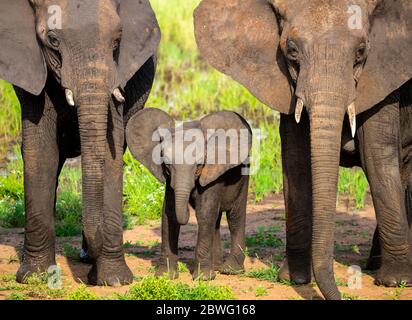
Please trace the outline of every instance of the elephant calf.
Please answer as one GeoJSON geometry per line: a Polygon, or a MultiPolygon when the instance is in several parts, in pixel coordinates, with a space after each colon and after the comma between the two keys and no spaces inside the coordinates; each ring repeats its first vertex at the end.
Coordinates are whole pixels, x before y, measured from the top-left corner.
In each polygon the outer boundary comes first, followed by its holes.
{"type": "Polygon", "coordinates": [[[195,211],[199,227],[196,251],[196,260],[193,279],[214,280],[216,270],[226,273],[236,273],[243,270],[245,241],[245,222],[248,187],[248,162],[252,135],[250,127],[244,119],[236,113],[224,111],[211,114],[198,121],[187,122],[175,128],[173,119],[163,111],[156,109],[147,109],[138,112],[130,119],[126,131],[126,139],[133,156],[149,169],[159,181],[166,182],[166,188],[162,219],[162,234],[161,261],[156,275],[168,274],[171,279],[178,278],[178,239],[181,225],[186,225],[189,220],[189,203],[195,211]],[[230,254],[224,264],[220,234],[220,221],[223,212],[226,212],[232,241],[230,254]]]}

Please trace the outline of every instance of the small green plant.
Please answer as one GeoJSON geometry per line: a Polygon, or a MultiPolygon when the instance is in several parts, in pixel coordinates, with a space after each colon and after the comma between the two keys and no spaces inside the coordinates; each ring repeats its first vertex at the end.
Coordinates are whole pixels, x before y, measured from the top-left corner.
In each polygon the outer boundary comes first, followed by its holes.
{"type": "Polygon", "coordinates": [[[347,286],[347,282],[345,280],[338,276],[335,276],[335,281],[337,286],[341,287],[345,287],[347,286]]]}
{"type": "Polygon", "coordinates": [[[123,248],[128,249],[133,247],[133,245],[131,241],[127,241],[123,243],[123,248]]]}
{"type": "Polygon", "coordinates": [[[7,296],[7,300],[26,300],[27,298],[27,297],[24,293],[18,292],[15,292],[11,293],[11,294],[7,296]]]}
{"type": "Polygon", "coordinates": [[[186,264],[183,263],[179,261],[178,264],[178,272],[181,273],[189,272],[189,270],[186,264]]]}
{"type": "Polygon", "coordinates": [[[282,246],[283,244],[282,240],[276,236],[275,232],[269,227],[269,228],[263,226],[259,226],[261,227],[258,227],[257,234],[250,236],[246,237],[246,245],[249,247],[264,247],[262,248],[269,247],[276,248],[282,246]]]}
{"type": "Polygon", "coordinates": [[[97,295],[89,290],[85,284],[80,284],[75,290],[68,294],[67,299],[70,300],[97,300],[99,299],[97,295]]]}
{"type": "Polygon", "coordinates": [[[80,251],[81,250],[77,248],[72,246],[72,245],[66,243],[66,244],[63,245],[63,250],[64,256],[73,260],[78,261],[79,259],[80,251]]]}
{"type": "Polygon", "coordinates": [[[268,294],[266,288],[262,286],[258,286],[256,289],[255,294],[256,297],[260,297],[265,296],[268,294]]]}
{"type": "Polygon", "coordinates": [[[342,300],[361,300],[359,296],[351,294],[346,293],[342,293],[342,300]]]}
{"type": "Polygon", "coordinates": [[[245,274],[246,277],[254,278],[256,279],[273,282],[277,282],[278,280],[279,269],[281,269],[276,265],[272,264],[267,268],[261,268],[247,271],[245,274]]]}

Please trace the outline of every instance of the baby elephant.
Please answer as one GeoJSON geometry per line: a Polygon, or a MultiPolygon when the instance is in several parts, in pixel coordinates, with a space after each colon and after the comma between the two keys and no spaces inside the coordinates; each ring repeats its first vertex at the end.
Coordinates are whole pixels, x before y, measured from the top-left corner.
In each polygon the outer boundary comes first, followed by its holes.
{"type": "Polygon", "coordinates": [[[252,132],[247,122],[239,115],[233,112],[224,111],[211,114],[198,121],[191,121],[175,127],[173,119],[163,111],[156,109],[146,109],[139,112],[130,119],[126,131],[127,142],[133,156],[149,169],[159,181],[166,182],[166,189],[162,215],[162,239],[160,264],[156,275],[168,274],[171,279],[178,278],[178,239],[181,225],[186,225],[189,220],[189,204],[195,210],[198,224],[198,236],[195,257],[194,279],[211,280],[215,278],[215,270],[228,274],[243,271],[245,242],[245,225],[248,184],[249,155],[252,139],[252,132]],[[230,254],[224,264],[220,233],[220,222],[223,212],[226,212],[231,238],[231,247],[230,254]]]}

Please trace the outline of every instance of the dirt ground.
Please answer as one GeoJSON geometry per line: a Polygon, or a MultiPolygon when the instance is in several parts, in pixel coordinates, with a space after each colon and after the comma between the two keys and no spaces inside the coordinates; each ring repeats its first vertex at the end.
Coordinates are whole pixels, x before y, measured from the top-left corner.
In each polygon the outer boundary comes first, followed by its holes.
{"type": "MultiPolygon", "coordinates": [[[[339,289],[349,297],[357,299],[412,299],[412,288],[389,288],[374,286],[373,281],[373,273],[362,273],[362,289],[351,289],[346,285],[349,276],[348,269],[350,265],[358,265],[363,269],[369,252],[372,236],[376,224],[373,209],[369,204],[364,210],[358,211],[349,210],[343,206],[339,206],[336,218],[335,273],[338,280],[339,289]]],[[[268,267],[271,260],[280,263],[284,253],[285,233],[285,217],[283,201],[279,195],[266,200],[262,203],[249,205],[247,220],[247,236],[252,237],[258,233],[259,228],[270,228],[284,244],[276,248],[257,247],[249,251],[245,266],[247,271],[268,267]]],[[[218,274],[213,284],[231,286],[237,299],[322,299],[316,285],[295,286],[260,280],[248,277],[244,275],[228,276],[218,274]],[[256,291],[258,287],[262,288],[263,296],[256,297],[256,291]]],[[[159,256],[160,246],[160,223],[153,223],[149,225],[139,226],[124,232],[124,238],[127,243],[125,247],[127,263],[135,275],[140,276],[152,274],[159,256]]],[[[13,274],[18,269],[20,252],[22,247],[24,234],[22,229],[0,229],[0,274],[13,274]]],[[[80,237],[58,239],[57,249],[58,253],[57,261],[62,267],[64,283],[70,283],[74,286],[81,282],[86,282],[89,266],[63,256],[63,246],[68,243],[74,247],[80,248],[80,237]]],[[[193,261],[197,227],[193,213],[189,225],[182,228],[180,243],[180,256],[183,263],[187,264],[190,270],[193,261]]],[[[125,286],[120,288],[98,287],[90,287],[90,290],[101,296],[108,296],[116,292],[124,293],[129,288],[125,286]]],[[[227,244],[230,238],[225,218],[222,224],[222,240],[226,243],[225,250],[226,256],[228,253],[227,244]]],[[[180,281],[191,282],[190,272],[182,272],[180,276],[180,281]]],[[[11,293],[7,291],[0,291],[0,299],[4,299],[11,293]]]]}

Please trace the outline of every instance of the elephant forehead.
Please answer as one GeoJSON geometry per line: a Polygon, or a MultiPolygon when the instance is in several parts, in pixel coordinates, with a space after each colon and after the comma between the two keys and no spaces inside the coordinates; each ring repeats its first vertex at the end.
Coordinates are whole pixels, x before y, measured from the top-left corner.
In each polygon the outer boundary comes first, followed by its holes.
{"type": "Polygon", "coordinates": [[[309,27],[311,32],[315,31],[319,32],[327,30],[339,28],[348,29],[350,20],[356,15],[359,16],[359,20],[367,21],[368,11],[364,1],[328,0],[316,0],[312,1],[301,1],[306,5],[298,12],[289,6],[288,12],[295,13],[299,13],[292,17],[294,24],[300,26],[303,30],[305,26],[309,27]]]}
{"type": "Polygon", "coordinates": [[[120,20],[115,21],[118,16],[114,0],[45,0],[41,6],[42,12],[46,15],[48,20],[52,22],[61,15],[62,23],[62,29],[72,29],[83,28],[92,24],[103,26],[106,25],[110,25],[110,22],[120,23],[120,20]]]}

